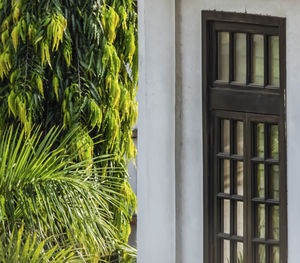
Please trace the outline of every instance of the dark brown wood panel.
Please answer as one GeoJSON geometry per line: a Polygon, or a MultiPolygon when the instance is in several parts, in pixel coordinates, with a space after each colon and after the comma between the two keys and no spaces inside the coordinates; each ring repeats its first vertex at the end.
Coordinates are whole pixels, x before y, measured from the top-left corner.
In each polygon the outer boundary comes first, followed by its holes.
{"type": "Polygon", "coordinates": [[[281,99],[280,95],[278,94],[269,93],[267,96],[263,93],[257,92],[247,92],[235,90],[229,90],[222,88],[216,88],[210,90],[210,99],[209,101],[210,109],[219,110],[224,110],[244,112],[254,112],[264,114],[276,114],[280,115],[280,107],[277,106],[280,105],[281,99]]]}
{"type": "Polygon", "coordinates": [[[266,26],[251,24],[245,24],[233,22],[215,22],[213,25],[213,31],[222,31],[239,33],[239,32],[255,34],[261,34],[263,33],[269,35],[278,35],[279,31],[279,27],[270,26],[266,26]]]}

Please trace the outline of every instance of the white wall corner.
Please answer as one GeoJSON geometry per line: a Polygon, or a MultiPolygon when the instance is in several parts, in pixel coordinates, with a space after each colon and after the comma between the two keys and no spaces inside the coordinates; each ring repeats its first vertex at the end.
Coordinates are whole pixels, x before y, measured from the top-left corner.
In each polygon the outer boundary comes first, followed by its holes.
{"type": "Polygon", "coordinates": [[[176,236],[175,225],[175,0],[139,0],[138,4],[139,12],[139,30],[140,74],[138,100],[139,104],[139,121],[138,156],[139,160],[138,171],[138,228],[137,233],[138,263],[175,263],[175,240],[176,236]]]}

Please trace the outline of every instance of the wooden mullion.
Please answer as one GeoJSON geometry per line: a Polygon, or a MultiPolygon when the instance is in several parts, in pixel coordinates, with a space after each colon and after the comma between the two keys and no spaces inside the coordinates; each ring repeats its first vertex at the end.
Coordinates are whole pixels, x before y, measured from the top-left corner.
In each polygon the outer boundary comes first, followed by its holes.
{"type": "Polygon", "coordinates": [[[224,138],[223,139],[224,128],[224,124],[222,120],[218,118],[216,118],[216,122],[217,128],[216,134],[217,138],[215,138],[216,146],[216,154],[221,153],[219,152],[223,152],[224,138]]]}
{"type": "Polygon", "coordinates": [[[229,62],[230,60],[229,65],[229,82],[233,82],[235,77],[234,74],[234,65],[235,67],[234,62],[234,34],[235,33],[231,32],[229,34],[229,62]]]}
{"type": "MultiPolygon", "coordinates": [[[[230,234],[231,236],[235,234],[236,218],[236,201],[232,200],[230,200],[230,234]]],[[[235,152],[235,147],[234,149],[235,143],[235,137],[234,120],[230,119],[230,155],[233,155],[235,152]]],[[[234,161],[230,159],[230,196],[234,195],[234,161]]],[[[230,77],[229,81],[233,80],[232,76],[233,66],[232,56],[233,56],[232,52],[233,48],[232,37],[233,34],[231,32],[230,37],[230,77]]],[[[231,239],[230,242],[230,262],[234,262],[234,255],[235,257],[234,250],[234,243],[231,239]]]]}
{"type": "Polygon", "coordinates": [[[266,254],[266,263],[274,263],[270,261],[271,257],[270,252],[270,246],[268,243],[266,246],[265,244],[266,254]]]}
{"type": "Polygon", "coordinates": [[[235,195],[224,194],[222,193],[218,193],[217,196],[217,198],[221,199],[225,199],[237,201],[242,202],[244,201],[244,197],[243,196],[235,195]]]}
{"type": "Polygon", "coordinates": [[[236,155],[237,153],[237,122],[235,119],[233,122],[233,154],[231,155],[236,155]]]}
{"type": "Polygon", "coordinates": [[[246,61],[247,65],[246,74],[246,84],[248,84],[252,82],[252,64],[252,43],[251,36],[248,32],[247,36],[246,51],[247,56],[246,54],[246,58],[247,57],[246,61]]]}
{"type": "Polygon", "coordinates": [[[223,166],[217,161],[216,155],[221,149],[223,142],[223,122],[217,117],[216,117],[214,113],[212,117],[215,129],[213,131],[212,138],[211,140],[215,146],[213,153],[213,158],[212,162],[214,163],[214,180],[211,181],[217,181],[217,184],[213,184],[212,196],[213,200],[213,210],[214,214],[213,218],[214,222],[213,229],[213,237],[212,241],[214,245],[214,247],[217,251],[217,254],[212,252],[211,258],[216,257],[216,259],[223,255],[223,244],[220,245],[220,241],[217,238],[217,233],[220,231],[224,232],[224,208],[223,201],[217,199],[216,195],[219,189],[220,189],[218,184],[220,180],[220,176],[224,176],[219,174],[220,172],[223,174],[222,169],[223,171],[223,166]],[[221,169],[217,169],[216,165],[219,163],[221,169]],[[220,135],[221,139],[218,138],[220,135]]]}
{"type": "MultiPolygon", "coordinates": [[[[246,259],[246,262],[252,262],[253,251],[252,246],[252,241],[253,229],[252,225],[253,221],[253,212],[252,201],[251,201],[253,189],[252,180],[253,180],[252,173],[252,167],[251,158],[254,151],[254,143],[253,139],[255,139],[254,134],[254,129],[248,116],[246,113],[245,124],[245,129],[244,134],[245,138],[244,141],[245,143],[244,148],[245,160],[244,167],[245,165],[244,186],[245,202],[244,206],[245,212],[244,211],[245,216],[244,225],[246,230],[245,233],[245,239],[244,248],[245,250],[244,255],[246,259]]],[[[249,34],[247,38],[250,38],[249,34]]]]}
{"type": "MultiPolygon", "coordinates": [[[[230,120],[230,154],[231,156],[234,155],[235,151],[235,133],[234,120],[230,120]]],[[[235,162],[232,160],[230,160],[230,194],[233,195],[235,194],[234,171],[235,162]]]]}
{"type": "Polygon", "coordinates": [[[233,185],[233,189],[234,189],[233,193],[234,195],[238,195],[238,172],[237,174],[238,163],[237,161],[233,161],[233,179],[234,177],[233,185]]]}
{"type": "Polygon", "coordinates": [[[265,163],[264,164],[264,189],[265,187],[264,191],[265,190],[264,194],[265,200],[269,199],[269,165],[265,163]]]}
{"type": "Polygon", "coordinates": [[[265,121],[264,124],[264,160],[268,159],[269,155],[268,157],[268,146],[269,148],[268,141],[268,137],[269,139],[268,132],[268,125],[265,121]]]}
{"type": "Polygon", "coordinates": [[[265,239],[268,240],[270,237],[270,229],[271,225],[270,223],[270,219],[271,211],[270,213],[271,207],[271,205],[265,203],[265,230],[266,231],[265,235],[265,239]]]}
{"type": "Polygon", "coordinates": [[[234,256],[233,263],[239,263],[237,261],[238,257],[237,252],[237,244],[239,243],[235,242],[234,243],[234,256]]]}
{"type": "MultiPolygon", "coordinates": [[[[221,150],[223,143],[223,122],[218,118],[216,118],[216,138],[214,138],[216,143],[216,154],[221,151],[223,150],[221,150]]],[[[224,160],[218,159],[216,160],[217,166],[217,175],[216,173],[217,178],[216,179],[218,187],[218,191],[224,192],[224,160]]]]}
{"type": "Polygon", "coordinates": [[[233,212],[232,225],[232,235],[237,235],[237,201],[233,200],[231,200],[233,208],[233,212]]]}
{"type": "MultiPolygon", "coordinates": [[[[232,120],[230,120],[230,155],[231,157],[234,153],[235,149],[235,136],[234,121],[232,120]]],[[[232,160],[230,160],[230,195],[234,195],[234,186],[235,188],[234,181],[234,161],[232,160]]]]}
{"type": "Polygon", "coordinates": [[[271,239],[267,240],[258,238],[254,238],[253,241],[253,243],[258,244],[268,245],[273,246],[278,246],[280,245],[279,241],[278,241],[271,239]]]}
{"type": "Polygon", "coordinates": [[[235,252],[234,254],[235,250],[235,242],[231,240],[230,241],[230,262],[235,262],[235,252]]]}
{"type": "MultiPolygon", "coordinates": [[[[218,159],[226,159],[238,161],[243,161],[244,159],[244,157],[239,155],[231,155],[220,153],[218,153],[217,156],[218,159]]],[[[278,161],[277,162],[278,164],[278,161]]]]}
{"type": "Polygon", "coordinates": [[[230,120],[230,156],[234,155],[234,147],[235,141],[234,143],[235,138],[234,123],[234,121],[232,120],[230,120]]]}
{"type": "Polygon", "coordinates": [[[217,262],[219,263],[219,262],[223,263],[224,247],[224,239],[221,239],[217,241],[217,246],[219,249],[218,248],[219,253],[217,255],[217,262]]]}
{"type": "MultiPolygon", "coordinates": [[[[266,123],[264,123],[264,159],[267,160],[265,159],[269,158],[269,125],[266,123]]],[[[264,186],[265,194],[264,192],[265,199],[268,199],[269,197],[269,193],[268,188],[269,190],[269,185],[268,181],[269,177],[268,165],[264,162],[264,186]]],[[[266,237],[267,239],[267,236],[266,237]]]]}
{"type": "Polygon", "coordinates": [[[218,37],[219,37],[217,32],[214,28],[214,26],[211,27],[213,27],[211,35],[213,48],[212,51],[212,63],[216,66],[211,67],[212,73],[212,75],[208,75],[211,77],[207,79],[211,82],[218,79],[218,41],[219,43],[218,37]]]}
{"type": "Polygon", "coordinates": [[[266,35],[264,35],[264,86],[267,86],[269,83],[269,37],[266,35]]]}
{"type": "Polygon", "coordinates": [[[218,188],[218,192],[217,190],[216,194],[221,191],[223,194],[224,192],[224,167],[226,159],[222,159],[224,160],[218,160],[217,162],[218,168],[217,166],[218,171],[217,182],[218,188]]]}
{"type": "MultiPolygon", "coordinates": [[[[244,193],[245,197],[244,208],[244,257],[246,260],[246,262],[251,262],[251,224],[251,206],[252,208],[251,201],[251,193],[252,189],[251,182],[252,182],[251,175],[251,164],[252,142],[251,138],[252,134],[252,129],[251,124],[248,117],[248,114],[245,114],[244,127],[244,159],[245,157],[244,166],[244,193]]],[[[250,46],[248,43],[251,35],[247,34],[247,62],[250,58],[248,53],[250,46]]],[[[249,71],[249,63],[247,63],[247,83],[250,79],[249,71]]]]}
{"type": "Polygon", "coordinates": [[[229,240],[237,242],[243,242],[242,238],[239,236],[235,235],[231,235],[231,236],[227,234],[220,233],[216,236],[218,236],[218,238],[229,240]]]}

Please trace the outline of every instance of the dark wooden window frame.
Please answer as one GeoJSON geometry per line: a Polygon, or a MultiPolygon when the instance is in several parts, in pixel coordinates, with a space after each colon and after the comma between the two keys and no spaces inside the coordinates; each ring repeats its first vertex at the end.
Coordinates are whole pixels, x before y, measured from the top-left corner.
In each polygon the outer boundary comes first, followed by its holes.
{"type": "MultiPolygon", "coordinates": [[[[286,156],[286,45],[286,29],[285,18],[266,16],[213,11],[202,11],[202,67],[203,113],[203,140],[204,162],[204,263],[217,263],[216,252],[216,237],[215,222],[216,218],[215,193],[215,162],[216,144],[214,136],[216,115],[226,112],[225,117],[232,114],[244,119],[246,126],[250,127],[250,121],[260,121],[272,123],[275,119],[279,126],[279,139],[280,157],[279,161],[280,171],[280,263],[287,263],[287,199],[286,156]],[[235,83],[233,79],[233,61],[230,59],[229,76],[229,83],[216,81],[217,70],[216,43],[215,31],[238,32],[245,32],[251,34],[279,35],[280,71],[280,89],[268,85],[268,56],[265,56],[265,78],[263,86],[253,85],[250,80],[252,66],[247,63],[247,80],[245,84],[235,83]]],[[[256,242],[251,238],[253,229],[249,227],[244,238],[244,246],[246,259],[243,263],[250,263],[255,262],[255,256],[251,243],[256,242]]],[[[245,135],[245,147],[251,147],[251,135],[245,135]]],[[[246,203],[251,201],[251,189],[248,193],[244,193],[246,203]]],[[[247,37],[247,54],[252,51],[249,37],[247,37]]],[[[251,218],[246,218],[247,221],[244,225],[248,222],[253,222],[251,218]]],[[[243,209],[252,209],[249,204],[243,209]]],[[[265,43],[265,55],[268,47],[265,43]]],[[[234,48],[230,45],[230,54],[234,48]]],[[[243,168],[251,172],[249,167],[243,168]]],[[[233,34],[229,33],[231,38],[233,34]]],[[[249,212],[247,215],[253,214],[249,212]]]]}

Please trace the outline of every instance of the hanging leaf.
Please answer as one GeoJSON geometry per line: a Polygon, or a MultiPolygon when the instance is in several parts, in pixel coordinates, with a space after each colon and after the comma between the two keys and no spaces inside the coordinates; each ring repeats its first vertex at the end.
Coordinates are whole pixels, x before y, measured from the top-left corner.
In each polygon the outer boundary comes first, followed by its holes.
{"type": "Polygon", "coordinates": [[[59,80],[57,76],[55,74],[53,77],[53,86],[55,94],[57,101],[59,101],[59,95],[58,91],[59,87],[59,80]]]}
{"type": "Polygon", "coordinates": [[[17,51],[19,39],[20,33],[20,24],[18,23],[13,29],[11,35],[13,43],[13,44],[15,51],[17,51]]]}
{"type": "MultiPolygon", "coordinates": [[[[120,161],[126,168],[130,158],[134,158],[136,151],[131,135],[131,130],[137,118],[137,108],[136,95],[138,79],[138,63],[137,20],[136,7],[133,0],[51,1],[0,0],[0,32],[1,36],[0,59],[0,82],[1,87],[0,106],[0,134],[7,125],[20,125],[29,135],[34,126],[40,125],[42,130],[49,130],[53,126],[62,127],[65,134],[75,125],[79,125],[83,131],[78,134],[77,143],[73,145],[74,150],[80,153],[81,159],[104,154],[113,154],[113,159],[100,164],[104,176],[115,178],[124,182],[124,189],[118,188],[117,193],[123,192],[124,196],[119,205],[125,207],[134,206],[132,202],[133,196],[126,194],[128,178],[125,174],[109,174],[109,167],[120,161]],[[94,138],[101,138],[102,143],[98,144],[94,138]]],[[[113,214],[110,223],[118,232],[114,244],[127,244],[130,218],[118,209],[109,207],[109,213],[113,214]]],[[[125,247],[120,245],[116,251],[110,251],[110,256],[114,256],[118,262],[125,262],[125,247]]],[[[101,258],[101,246],[92,251],[101,262],[109,262],[109,258],[101,258]]],[[[110,178],[107,183],[115,183],[110,178]]],[[[55,220],[53,219],[51,224],[55,226],[55,220]]]]}

